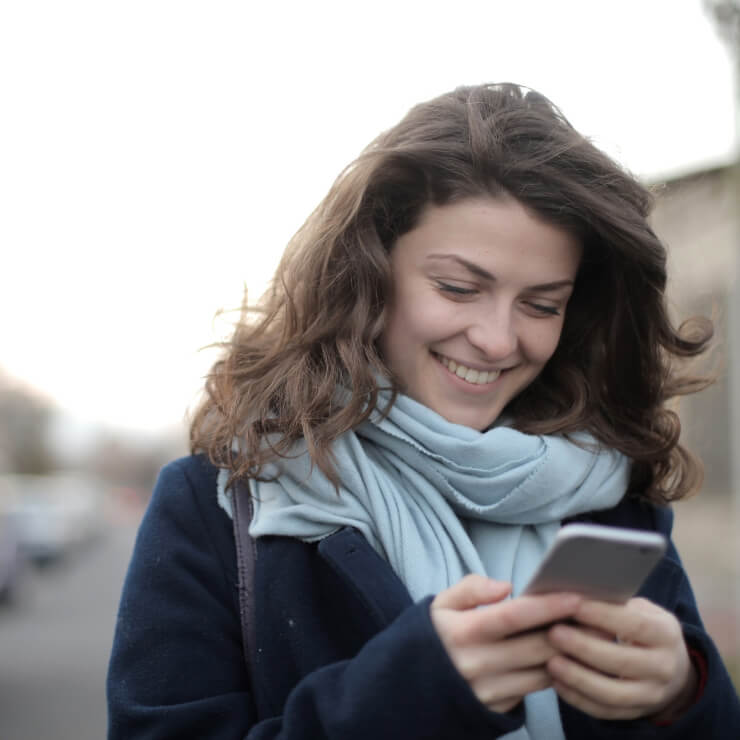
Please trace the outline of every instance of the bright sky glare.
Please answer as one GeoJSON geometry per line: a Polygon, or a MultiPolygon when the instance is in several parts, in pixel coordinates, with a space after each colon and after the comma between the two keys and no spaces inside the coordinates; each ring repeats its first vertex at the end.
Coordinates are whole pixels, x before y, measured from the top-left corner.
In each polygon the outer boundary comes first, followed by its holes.
{"type": "Polygon", "coordinates": [[[287,240],[324,194],[334,177],[380,130],[393,124],[414,103],[465,83],[509,80],[534,86],[556,101],[576,126],[637,173],[663,177],[730,160],[734,144],[731,64],[698,0],[580,0],[420,2],[416,1],[254,3],[132,0],[128,2],[11,0],[0,9],[0,222],[3,268],[0,274],[0,366],[49,395],[84,422],[151,431],[179,422],[196,396],[213,354],[197,351],[224,333],[227,322],[213,322],[216,311],[238,305],[245,281],[255,299],[263,289],[287,240]]]}

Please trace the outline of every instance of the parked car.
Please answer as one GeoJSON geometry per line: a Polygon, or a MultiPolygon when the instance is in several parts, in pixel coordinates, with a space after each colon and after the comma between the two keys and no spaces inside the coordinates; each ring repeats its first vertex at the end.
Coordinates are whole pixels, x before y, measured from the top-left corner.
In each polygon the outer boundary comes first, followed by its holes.
{"type": "Polygon", "coordinates": [[[56,560],[77,547],[92,540],[101,532],[103,524],[102,509],[102,493],[100,485],[87,475],[74,473],[61,473],[50,475],[7,475],[0,477],[0,490],[5,500],[5,508],[12,519],[21,552],[37,563],[44,563],[56,560]]]}
{"type": "Polygon", "coordinates": [[[0,511],[0,603],[11,602],[15,597],[21,578],[23,570],[22,565],[24,560],[13,519],[5,511],[0,511]]]}

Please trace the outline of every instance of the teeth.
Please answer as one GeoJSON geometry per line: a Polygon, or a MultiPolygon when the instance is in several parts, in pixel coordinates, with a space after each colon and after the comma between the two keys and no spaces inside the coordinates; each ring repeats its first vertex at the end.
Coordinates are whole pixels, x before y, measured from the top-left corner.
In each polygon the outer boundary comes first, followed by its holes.
{"type": "Polygon", "coordinates": [[[438,358],[444,366],[459,377],[472,384],[480,385],[490,383],[497,379],[500,374],[501,370],[487,371],[479,371],[459,364],[452,360],[438,354],[438,358]]]}

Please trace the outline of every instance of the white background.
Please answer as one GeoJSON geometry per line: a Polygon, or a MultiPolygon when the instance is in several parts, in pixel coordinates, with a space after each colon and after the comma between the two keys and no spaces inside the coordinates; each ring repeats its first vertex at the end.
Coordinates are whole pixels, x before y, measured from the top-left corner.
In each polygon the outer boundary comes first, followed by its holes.
{"type": "Polygon", "coordinates": [[[734,139],[731,64],[698,0],[571,0],[531,2],[305,2],[283,3],[160,1],[11,0],[0,7],[0,366],[49,396],[79,422],[152,432],[181,421],[185,409],[194,400],[213,355],[198,349],[226,333],[228,322],[213,315],[238,304],[246,282],[254,299],[260,294],[287,240],[324,194],[335,176],[380,130],[394,124],[414,103],[462,84],[508,80],[534,86],[557,102],[576,126],[638,174],[660,179],[730,160],[734,139]]]}

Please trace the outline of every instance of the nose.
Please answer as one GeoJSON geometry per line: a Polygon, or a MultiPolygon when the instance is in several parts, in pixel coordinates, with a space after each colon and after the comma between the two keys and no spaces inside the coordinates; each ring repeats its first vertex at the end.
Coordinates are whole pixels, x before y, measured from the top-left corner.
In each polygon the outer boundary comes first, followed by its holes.
{"type": "Polygon", "coordinates": [[[491,310],[481,311],[470,324],[466,333],[468,341],[478,350],[482,357],[490,361],[498,361],[511,356],[518,348],[518,337],[513,314],[511,306],[503,306],[499,305],[491,310]]]}

